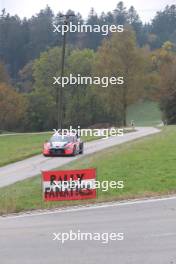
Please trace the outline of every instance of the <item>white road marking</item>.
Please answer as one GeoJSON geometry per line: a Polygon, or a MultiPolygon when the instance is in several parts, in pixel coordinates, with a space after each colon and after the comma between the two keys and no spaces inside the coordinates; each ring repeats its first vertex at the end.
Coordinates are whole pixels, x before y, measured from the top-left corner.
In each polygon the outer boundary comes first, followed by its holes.
{"type": "Polygon", "coordinates": [[[171,200],[176,200],[176,196],[169,196],[171,197],[156,198],[137,200],[128,201],[116,202],[112,202],[104,203],[92,204],[85,206],[76,206],[65,208],[55,209],[53,210],[41,211],[22,213],[24,214],[12,215],[2,216],[1,215],[0,220],[5,219],[3,220],[10,219],[21,218],[28,217],[46,215],[48,215],[62,213],[68,212],[66,213],[81,211],[87,210],[91,210],[105,208],[113,207],[124,206],[140,204],[153,203],[157,202],[161,202],[171,200]]]}
{"type": "Polygon", "coordinates": [[[159,234],[152,234],[147,236],[147,238],[156,237],[156,238],[161,237],[165,237],[176,236],[176,233],[163,233],[159,234]]]}

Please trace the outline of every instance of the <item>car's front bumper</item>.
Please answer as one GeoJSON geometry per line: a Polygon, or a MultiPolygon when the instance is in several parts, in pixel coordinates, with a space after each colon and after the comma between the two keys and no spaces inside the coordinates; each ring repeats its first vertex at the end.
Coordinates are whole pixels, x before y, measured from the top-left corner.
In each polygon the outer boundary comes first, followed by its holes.
{"type": "Polygon", "coordinates": [[[72,155],[73,153],[73,149],[56,148],[51,148],[49,149],[45,149],[43,150],[43,154],[49,156],[57,156],[68,155],[72,155]]]}

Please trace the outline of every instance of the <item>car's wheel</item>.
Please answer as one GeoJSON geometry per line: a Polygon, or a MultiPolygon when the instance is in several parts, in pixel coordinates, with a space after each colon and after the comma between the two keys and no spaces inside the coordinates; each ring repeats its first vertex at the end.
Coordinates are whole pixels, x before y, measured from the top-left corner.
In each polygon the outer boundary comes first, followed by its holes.
{"type": "Polygon", "coordinates": [[[75,145],[73,151],[72,156],[76,156],[77,152],[76,150],[76,146],[75,145]]]}
{"type": "Polygon", "coordinates": [[[80,149],[79,154],[83,154],[84,152],[84,148],[82,143],[80,146],[80,149]]]}

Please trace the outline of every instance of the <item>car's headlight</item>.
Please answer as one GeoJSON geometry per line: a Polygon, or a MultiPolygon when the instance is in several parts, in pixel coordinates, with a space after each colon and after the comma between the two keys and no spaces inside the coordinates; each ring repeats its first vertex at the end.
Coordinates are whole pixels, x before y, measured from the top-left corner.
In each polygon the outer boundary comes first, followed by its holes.
{"type": "Polygon", "coordinates": [[[44,144],[44,148],[46,149],[50,149],[51,146],[49,142],[48,142],[44,144]]]}
{"type": "Polygon", "coordinates": [[[72,150],[73,149],[73,145],[69,144],[68,143],[65,147],[66,150],[72,150]]]}

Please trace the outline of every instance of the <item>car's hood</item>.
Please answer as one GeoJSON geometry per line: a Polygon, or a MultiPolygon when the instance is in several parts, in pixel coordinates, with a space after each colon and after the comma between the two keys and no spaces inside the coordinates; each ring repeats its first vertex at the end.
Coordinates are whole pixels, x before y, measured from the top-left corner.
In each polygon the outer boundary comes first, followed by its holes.
{"type": "Polygon", "coordinates": [[[67,142],[51,142],[51,146],[54,147],[58,148],[59,147],[63,147],[69,143],[67,142]]]}

